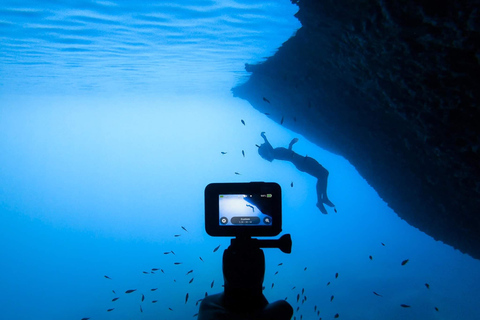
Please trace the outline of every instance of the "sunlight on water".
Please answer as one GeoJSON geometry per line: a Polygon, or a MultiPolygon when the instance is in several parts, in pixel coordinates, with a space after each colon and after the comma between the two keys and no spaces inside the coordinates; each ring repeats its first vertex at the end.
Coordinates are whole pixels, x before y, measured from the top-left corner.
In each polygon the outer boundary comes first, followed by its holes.
{"type": "Polygon", "coordinates": [[[270,55],[300,26],[293,16],[297,8],[289,2],[224,1],[154,2],[138,3],[127,1],[34,1],[26,2],[4,1],[0,13],[0,209],[2,220],[0,227],[0,271],[2,319],[194,319],[200,298],[222,291],[222,252],[229,246],[229,239],[208,237],[204,229],[204,187],[211,182],[273,181],[281,184],[283,195],[283,232],[292,234],[293,250],[289,256],[275,249],[266,249],[265,295],[270,302],[284,298],[294,307],[296,320],[331,319],[338,313],[340,319],[478,319],[479,262],[435,240],[403,222],[346,160],[327,152],[254,110],[246,101],[231,97],[230,89],[245,77],[244,63],[255,63],[270,55]],[[330,171],[328,193],[338,212],[328,207],[328,215],[321,214],[316,206],[315,179],[283,161],[267,162],[258,155],[257,145],[263,143],[260,132],[265,131],[273,147],[285,147],[296,136],[295,152],[315,158],[330,171]]]}

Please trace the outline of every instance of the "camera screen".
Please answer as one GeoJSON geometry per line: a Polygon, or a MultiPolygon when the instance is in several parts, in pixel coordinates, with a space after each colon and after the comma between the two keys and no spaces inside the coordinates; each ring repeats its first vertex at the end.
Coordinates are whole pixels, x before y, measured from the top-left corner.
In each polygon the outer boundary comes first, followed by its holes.
{"type": "Polygon", "coordinates": [[[281,232],[282,224],[282,207],[281,202],[282,198],[281,187],[277,183],[267,182],[250,182],[248,183],[212,183],[206,186],[205,191],[205,228],[208,234],[212,236],[273,236],[277,235],[281,232]]]}
{"type": "Polygon", "coordinates": [[[263,194],[219,194],[219,226],[272,226],[272,216],[265,213],[271,212],[272,194],[270,193],[263,194]]]}

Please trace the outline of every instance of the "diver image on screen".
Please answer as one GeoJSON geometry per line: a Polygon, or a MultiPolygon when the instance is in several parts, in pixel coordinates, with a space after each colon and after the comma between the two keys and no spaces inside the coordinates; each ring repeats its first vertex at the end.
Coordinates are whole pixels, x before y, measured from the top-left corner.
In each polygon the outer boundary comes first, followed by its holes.
{"type": "Polygon", "coordinates": [[[272,217],[268,214],[270,205],[269,203],[273,194],[219,194],[219,225],[224,226],[272,226],[272,217]]]}

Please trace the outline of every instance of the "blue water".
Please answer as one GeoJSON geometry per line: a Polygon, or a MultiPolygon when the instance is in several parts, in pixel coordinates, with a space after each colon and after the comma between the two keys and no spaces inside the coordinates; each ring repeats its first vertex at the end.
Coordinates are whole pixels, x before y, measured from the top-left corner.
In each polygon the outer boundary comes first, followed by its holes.
{"type": "Polygon", "coordinates": [[[142,2],[122,1],[1,1],[0,18],[0,295],[1,319],[188,319],[198,312],[197,300],[222,290],[221,257],[230,239],[209,237],[204,231],[203,190],[210,182],[275,181],[282,186],[284,211],[283,232],[292,234],[294,248],[290,256],[274,249],[266,249],[265,295],[269,301],[287,298],[294,308],[296,319],[332,319],[337,312],[341,319],[479,319],[477,304],[480,299],[480,263],[408,225],[387,206],[347,160],[327,152],[254,110],[246,101],[231,97],[230,88],[246,80],[243,64],[259,62],[270,55],[301,26],[293,16],[297,8],[288,1],[220,1],[142,2]],[[295,152],[315,158],[330,171],[328,192],[338,211],[323,216],[316,207],[315,179],[296,170],[292,164],[280,161],[268,162],[259,157],[255,144],[262,143],[260,132],[265,131],[273,147],[286,147],[293,137],[299,137],[295,152]],[[303,287],[307,301],[296,303],[296,297],[303,287]],[[124,294],[127,289],[138,289],[134,293],[124,294]]]}

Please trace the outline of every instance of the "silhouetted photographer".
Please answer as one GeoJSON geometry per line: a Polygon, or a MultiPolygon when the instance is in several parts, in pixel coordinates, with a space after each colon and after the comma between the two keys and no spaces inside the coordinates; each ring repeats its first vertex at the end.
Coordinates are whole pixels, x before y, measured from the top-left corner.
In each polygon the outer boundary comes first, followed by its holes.
{"type": "Polygon", "coordinates": [[[199,320],[215,320],[219,319],[232,320],[283,320],[291,319],[293,310],[289,303],[283,300],[269,303],[262,292],[265,269],[265,258],[262,248],[278,248],[286,253],[290,253],[292,244],[290,235],[285,235],[277,240],[259,240],[251,237],[252,235],[261,236],[277,235],[281,230],[281,190],[277,183],[251,183],[211,184],[205,189],[205,220],[207,234],[214,236],[236,236],[231,242],[230,246],[224,251],[223,260],[224,292],[206,297],[200,305],[199,320]]]}

